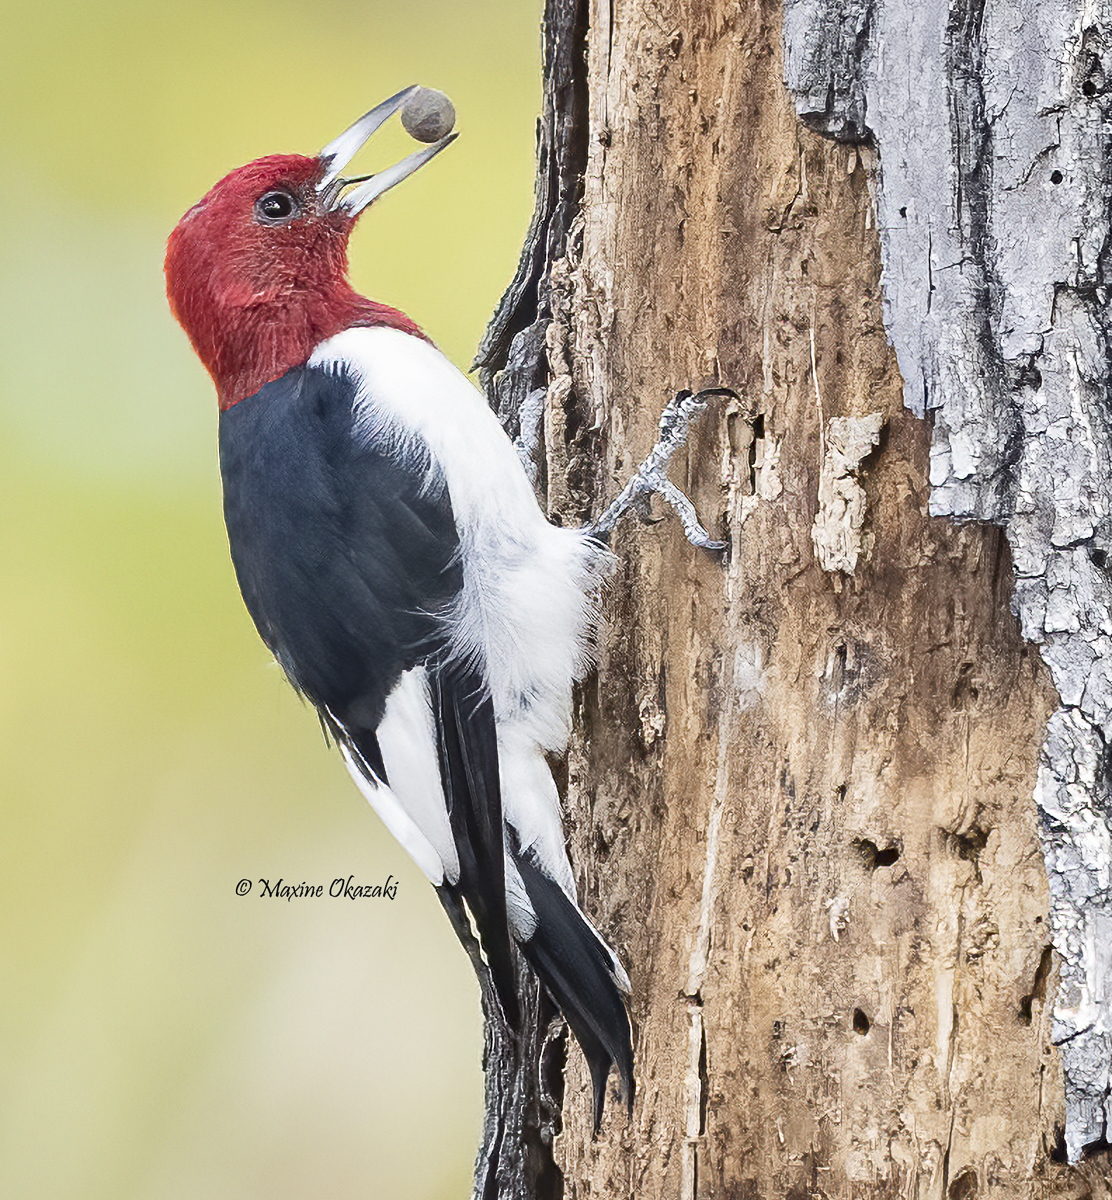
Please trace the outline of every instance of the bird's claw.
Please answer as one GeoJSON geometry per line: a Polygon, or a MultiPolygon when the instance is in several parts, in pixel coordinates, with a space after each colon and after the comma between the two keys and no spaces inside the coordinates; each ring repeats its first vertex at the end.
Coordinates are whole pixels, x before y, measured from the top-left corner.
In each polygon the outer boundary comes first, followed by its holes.
{"type": "Polygon", "coordinates": [[[595,538],[605,541],[622,516],[631,508],[636,509],[644,523],[654,523],[648,516],[648,499],[654,493],[658,494],[676,511],[689,543],[712,552],[722,552],[728,547],[726,542],[713,539],[699,521],[693,504],[683,492],[667,478],[665,473],[672,456],[686,441],[691,423],[703,412],[713,396],[728,396],[738,400],[737,394],[731,389],[723,387],[711,387],[696,393],[686,390],[681,391],[666,405],[659,422],[660,435],[657,444],[638,468],[624,489],[605,511],[586,531],[595,538]]]}

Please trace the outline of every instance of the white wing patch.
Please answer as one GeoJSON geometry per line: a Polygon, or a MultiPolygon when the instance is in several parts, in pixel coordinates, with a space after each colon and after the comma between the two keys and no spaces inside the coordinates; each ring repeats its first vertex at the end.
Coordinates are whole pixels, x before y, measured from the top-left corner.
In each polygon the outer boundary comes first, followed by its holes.
{"type": "Polygon", "coordinates": [[[459,863],[441,783],[426,670],[419,667],[405,673],[386,702],[385,715],[376,732],[390,786],[377,785],[367,780],[347,750],[341,745],[344,760],[358,787],[394,836],[434,885],[459,881],[459,863]]]}

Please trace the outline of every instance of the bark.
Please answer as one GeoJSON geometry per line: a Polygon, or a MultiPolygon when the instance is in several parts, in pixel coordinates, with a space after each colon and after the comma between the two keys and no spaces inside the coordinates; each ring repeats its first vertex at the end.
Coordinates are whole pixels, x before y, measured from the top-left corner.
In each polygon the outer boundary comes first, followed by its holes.
{"type": "Polygon", "coordinates": [[[597,514],[652,445],[659,409],[676,389],[726,383],[743,396],[708,413],[674,472],[713,534],[731,543],[725,562],[687,545],[677,522],[621,526],[598,671],[581,690],[566,779],[570,839],[588,910],[631,969],[639,1096],[631,1123],[616,1101],[592,1140],[586,1071],[577,1050],[550,1031],[541,1000],[522,1053],[495,1025],[488,1030],[488,1127],[476,1192],[482,1196],[1107,1197],[1110,905],[1104,656],[1112,625],[1106,573],[1109,362],[1103,273],[1107,230],[1108,128],[1071,93],[1046,121],[1047,95],[1097,78],[1107,26],[1010,4],[887,7],[853,0],[753,5],[550,0],[546,14],[546,109],[539,128],[538,207],[519,269],[479,356],[494,404],[535,462],[553,520],[579,523],[597,514]],[[1106,182],[1080,181],[1067,222],[1044,141],[1049,128],[1106,182]]]}

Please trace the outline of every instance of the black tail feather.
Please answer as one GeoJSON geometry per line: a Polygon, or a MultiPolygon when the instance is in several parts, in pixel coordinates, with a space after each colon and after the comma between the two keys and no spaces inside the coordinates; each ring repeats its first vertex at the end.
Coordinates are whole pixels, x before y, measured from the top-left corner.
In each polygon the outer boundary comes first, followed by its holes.
{"type": "Polygon", "coordinates": [[[475,922],[506,1021],[512,1029],[518,1027],[519,1013],[506,907],[504,845],[496,728],[492,702],[479,672],[462,662],[452,662],[433,671],[430,676],[442,782],[448,805],[449,819],[460,863],[460,883],[453,890],[457,903],[464,900],[475,922]]]}
{"type": "Polygon", "coordinates": [[[520,947],[559,1005],[587,1060],[592,1080],[595,1132],[601,1123],[607,1081],[611,1065],[617,1065],[626,1102],[631,1110],[634,1096],[633,1061],[631,1029],[623,998],[613,977],[611,963],[596,934],[558,884],[526,856],[514,858],[538,921],[532,937],[520,947]]]}

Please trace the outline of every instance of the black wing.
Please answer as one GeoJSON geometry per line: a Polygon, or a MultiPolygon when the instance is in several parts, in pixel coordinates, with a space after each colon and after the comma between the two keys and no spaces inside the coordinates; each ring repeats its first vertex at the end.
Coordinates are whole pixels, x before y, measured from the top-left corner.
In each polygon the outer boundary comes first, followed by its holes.
{"type": "Polygon", "coordinates": [[[511,1004],[514,990],[506,915],[501,801],[493,711],[480,668],[449,657],[444,617],[463,587],[458,535],[445,482],[422,449],[370,444],[354,427],[355,384],[342,374],[301,366],[220,414],[220,451],[225,517],[232,557],[244,601],[262,637],[296,688],[316,705],[324,721],[378,780],[387,781],[376,734],[388,697],[404,671],[422,663],[430,673],[442,781],[462,871],[454,889],[473,911],[503,1004],[511,1004]]]}
{"type": "Polygon", "coordinates": [[[373,731],[381,721],[386,699],[402,672],[443,648],[442,615],[463,586],[457,535],[447,491],[421,454],[405,459],[360,442],[354,432],[354,385],[342,376],[303,366],[291,371],[221,414],[220,449],[225,518],[233,561],[245,603],[263,639],[301,693],[357,729],[373,731]]]}

